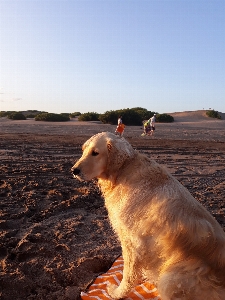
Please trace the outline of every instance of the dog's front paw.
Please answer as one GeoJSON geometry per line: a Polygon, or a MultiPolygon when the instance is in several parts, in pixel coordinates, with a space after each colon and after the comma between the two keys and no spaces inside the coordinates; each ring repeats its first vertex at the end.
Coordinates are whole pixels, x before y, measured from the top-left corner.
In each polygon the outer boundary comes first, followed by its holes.
{"type": "Polygon", "coordinates": [[[109,283],[107,286],[107,292],[111,298],[116,299],[121,299],[123,298],[123,294],[122,296],[119,288],[117,285],[116,285],[109,283]]]}

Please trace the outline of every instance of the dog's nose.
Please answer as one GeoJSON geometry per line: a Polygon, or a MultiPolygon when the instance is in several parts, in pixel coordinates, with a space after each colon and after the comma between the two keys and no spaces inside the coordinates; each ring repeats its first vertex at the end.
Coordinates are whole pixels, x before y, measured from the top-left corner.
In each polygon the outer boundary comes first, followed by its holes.
{"type": "Polygon", "coordinates": [[[73,175],[78,175],[80,173],[80,169],[76,168],[72,169],[71,168],[73,175]]]}

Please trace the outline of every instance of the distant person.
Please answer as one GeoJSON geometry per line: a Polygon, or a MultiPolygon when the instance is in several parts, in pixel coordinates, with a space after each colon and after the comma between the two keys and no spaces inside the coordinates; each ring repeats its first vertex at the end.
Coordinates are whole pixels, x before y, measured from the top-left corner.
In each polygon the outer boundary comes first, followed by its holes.
{"type": "Polygon", "coordinates": [[[125,125],[122,123],[123,124],[119,124],[116,129],[115,133],[116,135],[119,134],[117,135],[122,136],[124,132],[125,125]]]}
{"type": "Polygon", "coordinates": [[[150,126],[151,130],[149,134],[150,135],[154,135],[155,127],[156,118],[156,114],[155,113],[151,119],[150,117],[150,126]]]}
{"type": "Polygon", "coordinates": [[[121,115],[118,119],[118,125],[124,123],[122,121],[122,117],[121,115]]]}
{"type": "Polygon", "coordinates": [[[121,115],[118,119],[118,124],[116,129],[115,134],[117,134],[121,136],[123,135],[124,130],[125,126],[122,121],[122,117],[121,115]]]}
{"type": "Polygon", "coordinates": [[[156,118],[156,114],[154,114],[153,117],[152,117],[144,123],[144,134],[143,132],[142,136],[148,135],[149,136],[154,134],[155,126],[156,118]]]}
{"type": "Polygon", "coordinates": [[[143,124],[144,128],[144,133],[141,135],[148,135],[151,130],[150,124],[150,120],[148,120],[143,124]]]}

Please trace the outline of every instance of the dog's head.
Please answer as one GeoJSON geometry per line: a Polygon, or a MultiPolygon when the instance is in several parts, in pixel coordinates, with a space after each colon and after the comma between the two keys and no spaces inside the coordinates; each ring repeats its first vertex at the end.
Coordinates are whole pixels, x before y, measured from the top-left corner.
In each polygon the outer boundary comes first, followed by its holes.
{"type": "Polygon", "coordinates": [[[121,138],[111,133],[107,132],[103,132],[93,136],[83,144],[82,148],[83,152],[82,156],[75,164],[71,169],[74,176],[82,180],[90,180],[94,178],[99,178],[104,179],[116,176],[116,175],[125,162],[133,157],[134,157],[135,152],[131,145],[123,138],[121,138]]]}

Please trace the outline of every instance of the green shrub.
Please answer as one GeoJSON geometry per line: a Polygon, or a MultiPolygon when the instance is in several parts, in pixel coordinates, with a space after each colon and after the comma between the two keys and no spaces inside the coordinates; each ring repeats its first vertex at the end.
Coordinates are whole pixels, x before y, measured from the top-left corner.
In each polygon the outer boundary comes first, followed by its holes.
{"type": "Polygon", "coordinates": [[[38,114],[42,113],[45,111],[32,110],[28,110],[26,111],[21,111],[26,117],[30,116],[31,118],[33,116],[34,117],[38,114]]]}
{"type": "Polygon", "coordinates": [[[74,112],[70,114],[70,118],[74,118],[81,115],[81,113],[79,112],[74,112]]]}
{"type": "Polygon", "coordinates": [[[118,114],[116,111],[106,111],[105,113],[100,115],[99,118],[100,121],[105,124],[109,124],[113,125],[117,124],[119,115],[118,114]]]}
{"type": "Polygon", "coordinates": [[[99,117],[100,121],[101,121],[105,124],[117,125],[118,119],[121,115],[122,116],[122,120],[125,125],[140,125],[141,121],[141,117],[140,117],[139,113],[132,109],[120,109],[122,110],[111,111],[107,111],[99,117]]]}
{"type": "Polygon", "coordinates": [[[148,111],[147,109],[139,107],[136,107],[136,108],[116,110],[117,111],[107,111],[99,116],[100,121],[101,121],[105,124],[109,124],[116,125],[118,121],[118,117],[121,116],[124,124],[130,126],[138,126],[142,125],[142,121],[148,119],[153,116],[155,112],[148,111]]]}
{"type": "Polygon", "coordinates": [[[78,120],[81,121],[99,121],[99,114],[95,112],[90,112],[86,113],[79,115],[78,120]]]}
{"type": "Polygon", "coordinates": [[[170,115],[166,114],[157,114],[156,119],[157,122],[162,123],[167,123],[174,122],[174,118],[170,115]]]}
{"type": "Polygon", "coordinates": [[[99,120],[103,122],[101,123],[116,125],[118,120],[119,116],[122,116],[123,123],[126,125],[131,126],[138,126],[142,125],[142,120],[147,120],[153,116],[155,112],[148,111],[146,108],[136,107],[134,108],[128,108],[124,109],[107,111],[103,114],[99,116],[99,120]]]}
{"type": "Polygon", "coordinates": [[[8,118],[14,120],[26,120],[26,117],[20,112],[13,112],[9,114],[8,113],[8,118]]]}
{"type": "Polygon", "coordinates": [[[30,114],[26,115],[26,118],[35,118],[36,116],[36,114],[30,114]]]}
{"type": "Polygon", "coordinates": [[[28,118],[34,118],[38,115],[44,113],[48,113],[45,111],[32,110],[28,110],[23,112],[22,113],[28,118]]]}
{"type": "Polygon", "coordinates": [[[147,109],[139,107],[135,107],[137,108],[132,108],[132,110],[136,111],[141,117],[142,121],[145,120],[147,120],[153,116],[156,112],[148,111],[147,109]]]}
{"type": "Polygon", "coordinates": [[[14,111],[0,111],[0,117],[6,117],[11,114],[14,113],[18,113],[16,114],[20,113],[22,114],[27,118],[34,118],[37,114],[44,113],[44,111],[30,110],[26,110],[28,111],[16,111],[18,112],[14,111]]]}
{"type": "Polygon", "coordinates": [[[138,126],[142,124],[142,116],[134,109],[128,109],[130,108],[120,111],[119,115],[118,113],[118,118],[121,115],[124,124],[130,126],[138,126]]]}
{"type": "Polygon", "coordinates": [[[206,110],[206,115],[209,117],[214,118],[221,119],[221,117],[218,112],[219,111],[212,110],[208,110],[207,112],[206,110]]]}
{"type": "Polygon", "coordinates": [[[0,111],[0,119],[2,117],[6,117],[7,116],[7,112],[4,111],[0,111]]]}
{"type": "Polygon", "coordinates": [[[16,112],[14,111],[1,111],[0,113],[0,117],[8,117],[9,114],[14,113],[16,112]]]}
{"type": "Polygon", "coordinates": [[[69,117],[62,114],[46,113],[42,113],[37,115],[36,114],[35,121],[45,121],[58,122],[62,122],[69,121],[70,119],[69,117]]]}
{"type": "Polygon", "coordinates": [[[70,113],[60,113],[60,115],[66,116],[70,118],[70,113]]]}

